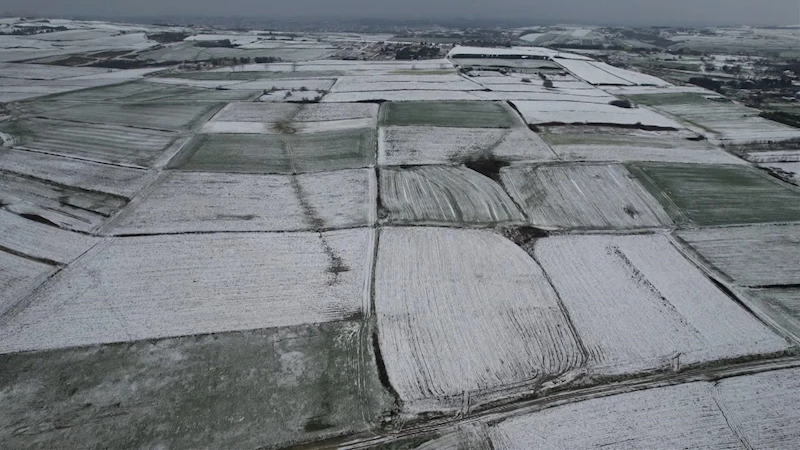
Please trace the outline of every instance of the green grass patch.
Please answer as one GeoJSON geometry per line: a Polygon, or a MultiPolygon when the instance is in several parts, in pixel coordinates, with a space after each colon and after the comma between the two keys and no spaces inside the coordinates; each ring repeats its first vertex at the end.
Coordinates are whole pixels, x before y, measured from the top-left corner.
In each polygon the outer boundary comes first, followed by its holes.
{"type": "Polygon", "coordinates": [[[358,129],[307,134],[207,134],[199,135],[170,163],[169,168],[191,171],[247,173],[269,173],[284,174],[323,171],[365,167],[375,163],[376,139],[374,129],[358,129]]]}
{"type": "Polygon", "coordinates": [[[800,221],[800,191],[747,166],[738,166],[677,164],[637,163],[627,165],[632,174],[637,177],[647,190],[659,200],[676,223],[703,226],[800,221]]]}
{"type": "Polygon", "coordinates": [[[389,102],[382,105],[380,113],[380,121],[382,125],[406,126],[415,125],[449,127],[484,128],[510,128],[516,123],[511,111],[501,103],[484,101],[421,101],[419,102],[389,102]]]}
{"type": "Polygon", "coordinates": [[[371,429],[393,406],[392,396],[381,386],[370,344],[370,327],[359,320],[177,338],[0,356],[0,389],[6,401],[0,419],[9,426],[0,427],[0,440],[6,448],[86,449],[91,448],[169,448],[175,450],[205,448],[276,448],[371,429]]]}

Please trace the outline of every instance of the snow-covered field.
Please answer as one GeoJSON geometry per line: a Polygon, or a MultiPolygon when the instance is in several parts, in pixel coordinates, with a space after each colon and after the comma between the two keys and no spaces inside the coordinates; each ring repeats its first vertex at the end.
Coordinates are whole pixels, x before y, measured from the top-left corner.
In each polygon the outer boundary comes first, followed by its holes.
{"type": "Polygon", "coordinates": [[[510,161],[524,160],[529,161],[546,161],[555,159],[555,155],[538,135],[523,128],[504,129],[500,128],[467,128],[416,126],[389,126],[379,128],[378,162],[385,165],[426,164],[449,164],[488,158],[494,158],[510,161]]]}
{"type": "Polygon", "coordinates": [[[473,170],[462,167],[421,166],[417,167],[380,169],[380,186],[381,204],[388,214],[388,220],[393,223],[480,224],[493,224],[513,222],[524,223],[524,216],[498,183],[473,170]]]}
{"type": "Polygon", "coordinates": [[[553,151],[564,160],[585,161],[645,161],[720,164],[746,164],[746,162],[705,141],[693,141],[686,139],[693,136],[688,131],[679,133],[630,129],[623,130],[606,127],[593,127],[589,129],[580,125],[570,127],[550,127],[542,134],[542,138],[549,144],[553,151]]]}
{"type": "Polygon", "coordinates": [[[127,203],[127,199],[100,192],[84,190],[51,183],[10,173],[0,172],[0,204],[5,210],[22,215],[29,215],[54,226],[82,232],[96,232],[108,218],[127,203]]]}
{"type": "Polygon", "coordinates": [[[710,384],[698,382],[682,385],[621,394],[557,407],[509,419],[491,427],[489,431],[492,447],[497,450],[519,450],[596,449],[605,448],[667,450],[679,448],[708,449],[741,449],[742,445],[736,433],[732,430],[718,406],[710,384]]]}
{"type": "Polygon", "coordinates": [[[129,341],[340,320],[361,310],[364,297],[367,256],[374,250],[368,247],[370,229],[355,229],[328,233],[176,235],[114,239],[95,247],[81,259],[53,277],[27,301],[27,306],[5,322],[0,332],[0,353],[129,341]]]}
{"type": "Polygon", "coordinates": [[[574,75],[579,78],[593,85],[618,85],[625,86],[636,85],[637,83],[622,78],[603,69],[602,66],[598,67],[596,62],[557,58],[555,61],[574,75]]]}
{"type": "Polygon", "coordinates": [[[472,100],[480,100],[472,92],[449,90],[395,90],[391,91],[371,91],[330,93],[321,100],[326,103],[349,102],[388,101],[449,101],[472,100]]]}
{"type": "Polygon", "coordinates": [[[56,270],[53,266],[30,259],[18,256],[4,251],[0,251],[0,293],[0,314],[5,314],[21,301],[52,274],[56,270]]]}
{"type": "Polygon", "coordinates": [[[653,111],[643,108],[622,108],[607,104],[597,104],[570,102],[556,102],[514,101],[513,103],[523,116],[527,123],[533,125],[556,124],[606,124],[631,126],[642,125],[646,126],[673,129],[679,129],[683,128],[680,124],[653,111]]]}
{"type": "Polygon", "coordinates": [[[775,226],[763,225],[726,228],[706,228],[699,230],[678,231],[676,235],[686,242],[707,261],[739,285],[748,286],[792,285],[800,284],[800,226],[796,225],[775,226]]]}
{"type": "Polygon", "coordinates": [[[672,222],[657,200],[652,197],[632,176],[624,167],[617,165],[544,165],[540,166],[514,166],[502,169],[501,176],[504,184],[518,204],[524,209],[531,224],[543,228],[620,229],[659,227],[671,226],[672,222]]]}
{"type": "Polygon", "coordinates": [[[431,228],[390,228],[381,231],[376,272],[375,299],[380,345],[389,379],[409,411],[452,407],[460,408],[466,395],[475,396],[522,383],[532,383],[564,375],[582,365],[584,357],[559,306],[558,298],[538,265],[523,250],[501,236],[490,231],[431,228]]]}
{"type": "Polygon", "coordinates": [[[97,163],[43,153],[8,148],[0,150],[0,170],[16,173],[87,190],[100,191],[130,198],[147,184],[151,175],[148,171],[106,164],[97,163]]]}
{"type": "Polygon", "coordinates": [[[615,236],[611,235],[550,237],[537,242],[533,253],[552,281],[571,318],[574,325],[589,354],[589,368],[595,374],[628,374],[637,372],[670,369],[724,359],[778,352],[787,349],[788,343],[772,332],[721,291],[675,249],[664,235],[615,236]]]}
{"type": "Polygon", "coordinates": [[[76,259],[100,241],[101,239],[81,234],[71,232],[36,222],[5,211],[0,210],[0,247],[6,249],[38,259],[57,263],[66,264],[76,259]]]}
{"type": "Polygon", "coordinates": [[[325,229],[371,225],[369,218],[374,216],[374,206],[368,192],[369,179],[373,172],[369,168],[300,175],[259,175],[192,172],[167,172],[147,194],[137,199],[135,206],[128,207],[109,229],[111,234],[144,234],[225,231],[288,231],[325,229]]]}
{"type": "Polygon", "coordinates": [[[216,114],[210,123],[219,122],[255,122],[264,123],[289,122],[318,122],[363,119],[377,119],[379,107],[375,104],[302,104],[265,104],[250,102],[235,102],[227,105],[216,114]]]}
{"type": "Polygon", "coordinates": [[[411,76],[402,81],[385,81],[381,76],[369,77],[342,77],[338,79],[331,89],[332,93],[362,92],[381,91],[414,91],[419,90],[442,91],[474,91],[483,89],[480,85],[455,75],[440,75],[441,79],[437,80],[432,76],[425,76],[423,79],[419,80],[411,76]]]}
{"type": "Polygon", "coordinates": [[[165,150],[175,140],[176,135],[171,132],[151,129],[136,128],[119,125],[96,124],[40,119],[26,119],[7,124],[1,124],[0,128],[13,136],[19,147],[59,155],[94,161],[112,163],[135,167],[144,168],[152,166],[165,150]]]}

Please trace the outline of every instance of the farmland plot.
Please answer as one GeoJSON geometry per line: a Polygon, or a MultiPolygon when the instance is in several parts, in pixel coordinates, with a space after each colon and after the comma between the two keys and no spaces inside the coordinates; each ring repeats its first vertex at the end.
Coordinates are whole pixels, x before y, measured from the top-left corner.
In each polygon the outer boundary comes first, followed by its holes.
{"type": "Polygon", "coordinates": [[[686,139],[693,136],[687,132],[677,132],[651,131],[605,127],[560,126],[558,127],[544,127],[540,135],[562,159],[586,161],[644,161],[722,164],[746,164],[741,160],[705,141],[695,141],[686,139]]]}
{"type": "Polygon", "coordinates": [[[335,170],[366,167],[375,163],[376,143],[374,129],[355,129],[338,131],[288,135],[264,134],[205,134],[196,136],[170,164],[170,167],[188,171],[228,172],[243,173],[296,173],[335,170]]]}
{"type": "Polygon", "coordinates": [[[113,125],[102,125],[38,119],[24,119],[2,125],[2,129],[13,136],[18,146],[39,151],[89,160],[134,166],[143,168],[150,167],[176,138],[175,134],[170,132],[113,125]]]}
{"type": "Polygon", "coordinates": [[[800,161],[796,162],[787,162],[783,163],[779,162],[773,162],[760,164],[761,167],[764,167],[774,172],[783,179],[796,185],[800,185],[800,161]]]}
{"type": "Polygon", "coordinates": [[[141,234],[195,232],[200,231],[284,231],[325,229],[371,225],[369,217],[375,217],[373,202],[368,193],[371,170],[359,169],[300,175],[261,175],[190,172],[167,172],[154,188],[134,207],[127,209],[115,220],[111,234],[141,234]]]}
{"type": "Polygon", "coordinates": [[[8,249],[19,254],[23,254],[36,259],[65,264],[77,258],[100,241],[96,238],[63,230],[21,217],[0,209],[0,248],[8,249]]]}
{"type": "Polygon", "coordinates": [[[0,315],[4,314],[42,283],[55,270],[54,266],[16,255],[0,250],[0,293],[0,315]]]}
{"type": "Polygon", "coordinates": [[[480,98],[473,95],[482,91],[461,91],[439,90],[396,90],[392,91],[379,91],[349,92],[331,93],[325,96],[322,100],[323,103],[356,102],[370,102],[383,101],[392,102],[447,101],[473,101],[480,98]]]}
{"type": "Polygon", "coordinates": [[[370,104],[321,104],[305,105],[281,103],[232,103],[221,110],[202,130],[206,133],[269,133],[273,134],[290,133],[308,133],[363,128],[375,128],[377,120],[378,105],[370,104]]]}
{"type": "Polygon", "coordinates": [[[741,449],[742,445],[736,433],[730,429],[714,398],[711,383],[693,383],[620,394],[561,406],[509,419],[491,427],[489,432],[494,449],[499,450],[597,449],[601,448],[665,450],[679,448],[706,449],[741,449]]]}
{"type": "Polygon", "coordinates": [[[523,250],[504,238],[490,231],[431,228],[388,228],[381,232],[376,272],[375,301],[381,350],[390,382],[410,411],[461,408],[463,394],[469,393],[471,401],[511,384],[518,385],[561,376],[582,365],[584,356],[559,306],[558,298],[538,265],[523,250]]]}
{"type": "Polygon", "coordinates": [[[508,128],[520,123],[513,112],[506,105],[496,102],[424,102],[420,103],[410,102],[390,102],[382,105],[380,112],[380,123],[384,126],[407,126],[411,125],[474,128],[508,128]]]}
{"type": "Polygon", "coordinates": [[[265,123],[288,122],[317,122],[362,119],[377,119],[379,105],[373,104],[266,104],[249,102],[237,102],[229,104],[219,111],[212,121],[231,122],[258,122],[265,123]]]}
{"type": "Polygon", "coordinates": [[[76,187],[81,189],[105,192],[116,195],[130,198],[147,184],[149,177],[149,172],[142,170],[97,163],[52,155],[43,153],[8,148],[0,150],[0,170],[37,178],[60,184],[76,187]]]}
{"type": "MultiPolygon", "coordinates": [[[[202,103],[252,99],[254,93],[260,94],[262,91],[233,90],[224,90],[208,89],[186,86],[165,85],[141,81],[134,81],[65,93],[48,97],[39,101],[76,102],[84,103],[89,102],[105,102],[124,103],[153,102],[164,103],[197,102],[202,103]]],[[[127,81],[123,79],[118,81],[127,81]]],[[[122,71],[126,73],[130,71],[122,71]]]]}
{"type": "Polygon", "coordinates": [[[670,226],[672,222],[661,206],[633,177],[624,167],[617,165],[555,165],[551,166],[515,166],[502,169],[501,178],[512,196],[524,210],[531,224],[545,228],[559,228],[610,229],[656,227],[670,226]]]}
{"type": "Polygon", "coordinates": [[[637,83],[624,79],[597,66],[597,62],[578,60],[556,58],[556,62],[577,77],[593,85],[617,85],[628,86],[637,84],[637,83]]]}
{"type": "Polygon", "coordinates": [[[800,370],[795,368],[721,380],[715,387],[717,398],[727,417],[750,448],[761,450],[774,449],[790,449],[795,447],[800,440],[800,429],[796,425],[800,420],[800,370]]]}
{"type": "Polygon", "coordinates": [[[742,227],[694,230],[677,232],[677,236],[694,249],[702,258],[731,279],[734,283],[745,286],[796,285],[800,283],[800,226],[750,226],[742,227]]]}
{"type": "Polygon", "coordinates": [[[8,173],[0,173],[0,203],[3,209],[23,216],[28,215],[33,219],[57,226],[79,231],[90,232],[100,227],[106,219],[127,203],[127,199],[109,194],[92,191],[87,191],[8,173]]]}
{"type": "Polygon", "coordinates": [[[781,328],[792,334],[796,339],[800,339],[800,288],[783,286],[770,288],[746,289],[744,294],[751,303],[756,305],[759,311],[765,314],[781,328]]]}
{"type": "Polygon", "coordinates": [[[556,159],[555,155],[538,135],[523,127],[516,127],[508,129],[496,128],[470,128],[411,126],[389,126],[379,128],[378,162],[383,165],[447,164],[496,159],[503,161],[546,161],[556,159]]]}
{"type": "Polygon", "coordinates": [[[633,236],[567,236],[546,238],[535,243],[534,254],[552,281],[590,355],[590,367],[594,374],[624,374],[681,367],[744,356],[779,352],[787,348],[787,343],[768,329],[721,291],[673,247],[664,235],[637,235],[633,236]]]}
{"type": "Polygon", "coordinates": [[[204,102],[206,103],[132,103],[110,104],[94,104],[74,105],[68,108],[48,111],[42,114],[46,118],[78,121],[90,123],[96,123],[111,124],[171,131],[178,131],[190,128],[210,118],[216,110],[220,108],[221,104],[204,102]]]}
{"type": "Polygon", "coordinates": [[[357,321],[338,322],[101,346],[0,356],[3,373],[0,384],[6,404],[0,414],[0,439],[6,447],[16,449],[53,448],[72,450],[91,448],[156,448],[164,446],[174,450],[264,448],[282,447],[369,430],[392,406],[390,396],[381,388],[374,359],[359,338],[362,332],[357,321]]]}
{"type": "Polygon", "coordinates": [[[631,172],[661,203],[676,223],[702,226],[800,221],[800,190],[762,173],[757,169],[745,166],[641,163],[627,165],[631,172]]]}
{"type": "Polygon", "coordinates": [[[573,92],[553,89],[555,90],[549,90],[525,92],[515,92],[492,90],[494,91],[475,91],[470,93],[476,100],[493,101],[522,101],[580,103],[597,104],[606,105],[617,98],[601,91],[598,93],[593,92],[589,94],[582,90],[573,92]]]}
{"type": "Polygon", "coordinates": [[[338,79],[331,89],[331,93],[408,90],[473,91],[484,89],[478,84],[456,75],[440,75],[440,80],[436,80],[432,75],[422,79],[418,79],[414,77],[407,77],[403,80],[397,79],[384,80],[382,76],[366,77],[362,76],[356,77],[345,76],[338,79]]]}
{"type": "Polygon", "coordinates": [[[800,138],[800,130],[759,117],[760,111],[742,106],[720,97],[711,100],[700,94],[692,93],[682,94],[662,94],[628,95],[629,99],[635,102],[650,105],[706,132],[712,137],[722,141],[737,144],[765,141],[777,141],[800,138]]]}
{"type": "Polygon", "coordinates": [[[327,233],[213,234],[148,236],[117,239],[95,247],[86,255],[57,274],[6,321],[0,332],[0,353],[46,349],[293,325],[341,320],[360,312],[365,298],[366,263],[368,254],[373,251],[368,244],[371,232],[366,228],[327,233]]]}
{"type": "Polygon", "coordinates": [[[607,104],[597,104],[570,102],[545,102],[515,101],[513,103],[529,125],[537,125],[576,124],[597,125],[611,125],[635,127],[649,127],[678,130],[683,127],[676,122],[647,109],[641,108],[622,108],[607,104]]]}
{"type": "Polygon", "coordinates": [[[380,187],[381,203],[387,212],[389,221],[398,223],[491,224],[510,222],[524,222],[525,218],[511,199],[499,185],[489,178],[473,170],[463,167],[419,166],[406,168],[389,168],[380,170],[380,187]]]}

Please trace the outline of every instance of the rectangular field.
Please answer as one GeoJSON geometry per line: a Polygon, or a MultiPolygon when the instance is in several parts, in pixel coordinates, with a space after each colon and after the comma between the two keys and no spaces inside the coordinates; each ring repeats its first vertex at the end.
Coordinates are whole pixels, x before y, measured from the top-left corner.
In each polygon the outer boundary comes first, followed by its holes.
{"type": "Polygon", "coordinates": [[[800,284],[800,226],[754,226],[680,231],[675,233],[705,260],[735,283],[744,286],[756,287],[760,286],[795,285],[800,284]]]}
{"type": "Polygon", "coordinates": [[[509,419],[490,427],[489,434],[493,448],[497,450],[524,450],[597,449],[602,448],[668,450],[679,448],[736,450],[742,448],[741,443],[735,432],[728,425],[714,398],[712,384],[697,382],[681,385],[619,394],[565,405],[509,419]]]}
{"type": "Polygon", "coordinates": [[[683,164],[636,163],[627,165],[632,174],[659,200],[676,223],[703,226],[800,221],[800,190],[767,175],[752,167],[743,166],[683,164]]]}
{"type": "Polygon", "coordinates": [[[152,166],[170,144],[176,139],[177,135],[171,132],[114,125],[89,124],[41,119],[25,119],[3,124],[0,128],[13,136],[17,146],[49,153],[74,157],[82,159],[146,168],[152,166]]]}
{"type": "Polygon", "coordinates": [[[0,250],[0,293],[0,315],[4,315],[7,311],[21,301],[46,279],[55,270],[54,266],[16,255],[0,250]]]}
{"type": "Polygon", "coordinates": [[[539,166],[514,166],[502,169],[501,178],[511,195],[524,210],[531,224],[544,228],[613,229],[658,227],[670,226],[672,222],[662,207],[631,175],[622,165],[543,165],[539,166]]]}
{"type": "Polygon", "coordinates": [[[375,306],[378,319],[379,341],[389,380],[409,411],[457,409],[462,407],[465,394],[473,402],[511,385],[517,386],[560,377],[581,366],[585,360],[579,345],[560,307],[558,298],[541,269],[521,248],[494,232],[481,230],[460,230],[437,228],[390,228],[381,231],[375,280],[375,306]]]}
{"type": "Polygon", "coordinates": [[[156,187],[121,214],[110,228],[111,234],[146,234],[220,231],[280,231],[317,230],[370,225],[375,216],[375,204],[369,192],[371,169],[355,169],[302,175],[258,175],[168,171],[157,183],[156,187]]]}
{"type": "Polygon", "coordinates": [[[223,108],[214,116],[213,121],[232,122],[258,122],[265,123],[288,122],[314,122],[377,118],[379,106],[375,104],[350,104],[346,103],[338,104],[302,104],[280,103],[236,102],[229,104],[223,108]]]}
{"type": "Polygon", "coordinates": [[[707,99],[704,95],[693,93],[682,94],[657,94],[627,95],[629,99],[635,102],[652,106],[657,110],[666,112],[695,127],[706,132],[710,137],[736,144],[769,141],[777,141],[800,138],[800,130],[759,117],[759,111],[739,105],[718,96],[713,100],[707,99]]]}
{"type": "Polygon", "coordinates": [[[590,371],[595,374],[615,375],[674,369],[721,360],[760,354],[769,354],[786,350],[788,343],[770,330],[720,290],[674,248],[666,237],[661,235],[644,235],[624,236],[598,235],[594,236],[561,236],[538,240],[534,248],[534,255],[552,281],[590,355],[590,371]]]}
{"type": "Polygon", "coordinates": [[[595,61],[587,61],[559,58],[554,61],[569,71],[577,77],[593,85],[606,85],[629,86],[637,84],[637,83],[624,79],[597,66],[595,61]]]}
{"type": "Polygon", "coordinates": [[[765,314],[782,328],[793,335],[795,338],[800,340],[800,288],[792,287],[776,287],[774,288],[767,288],[749,289],[745,290],[745,294],[751,302],[755,303],[760,311],[765,314]]]}
{"type": "Polygon", "coordinates": [[[5,322],[0,332],[0,353],[57,348],[294,325],[342,320],[361,312],[366,297],[365,286],[369,271],[367,260],[373,249],[369,244],[371,231],[366,228],[327,233],[214,234],[168,235],[115,239],[94,247],[89,253],[54,276],[5,322]]]}
{"type": "Polygon", "coordinates": [[[36,179],[8,173],[0,172],[0,203],[5,210],[43,222],[56,227],[62,227],[78,231],[90,232],[96,230],[113,214],[128,202],[125,198],[93,191],[89,191],[51,183],[36,179]]]}
{"type": "Polygon", "coordinates": [[[100,239],[64,230],[21,217],[0,209],[0,247],[17,253],[26,255],[36,259],[65,264],[70,262],[84,253],[100,241],[100,239]]]}
{"type": "Polygon", "coordinates": [[[363,336],[369,330],[356,320],[237,332],[63,350],[0,355],[0,364],[3,368],[0,387],[7,402],[0,413],[0,422],[15,425],[0,427],[0,439],[6,448],[30,448],[32,441],[44,448],[70,450],[93,448],[168,448],[172,449],[284,447],[368,430],[394,406],[390,396],[380,385],[376,364],[363,336]]]}
{"type": "Polygon", "coordinates": [[[613,128],[607,127],[561,126],[557,127],[547,127],[540,131],[543,140],[549,144],[553,151],[563,159],[585,161],[643,161],[712,164],[745,164],[745,162],[705,141],[694,141],[686,139],[691,136],[688,132],[684,133],[613,128]]]}
{"type": "Polygon", "coordinates": [[[623,108],[607,104],[572,102],[559,102],[513,101],[513,105],[518,109],[528,124],[533,125],[579,124],[592,125],[611,125],[633,127],[650,127],[679,130],[683,127],[675,121],[650,110],[642,108],[623,108]]]}
{"type": "Polygon", "coordinates": [[[508,128],[520,123],[511,109],[499,102],[487,102],[473,101],[471,102],[390,102],[382,104],[380,112],[380,123],[384,126],[408,126],[412,125],[423,126],[458,127],[469,128],[508,128]]]}
{"type": "Polygon", "coordinates": [[[420,79],[410,76],[402,80],[394,77],[385,81],[382,76],[367,77],[363,76],[351,77],[340,77],[331,89],[332,93],[409,90],[436,90],[471,91],[482,90],[481,86],[457,75],[440,75],[438,76],[430,76],[420,79]]]}
{"type": "Polygon", "coordinates": [[[509,129],[493,128],[470,128],[411,126],[389,126],[379,128],[379,137],[378,162],[383,165],[460,164],[480,160],[521,161],[549,161],[557,158],[547,145],[538,135],[523,127],[517,127],[509,129]]]}
{"type": "Polygon", "coordinates": [[[716,396],[725,415],[746,444],[752,449],[790,449],[795,447],[800,440],[800,428],[795,425],[800,422],[800,369],[795,368],[726,379],[720,381],[716,388],[716,396]]]}
{"type": "Polygon", "coordinates": [[[459,224],[495,224],[512,222],[519,223],[524,222],[525,218],[499,184],[487,177],[466,167],[420,166],[405,168],[388,168],[380,170],[380,188],[381,204],[387,213],[389,222],[408,224],[412,223],[459,224]]]}
{"type": "Polygon", "coordinates": [[[169,165],[170,168],[188,171],[226,172],[243,173],[275,173],[280,174],[323,171],[366,167],[375,163],[376,144],[375,129],[356,129],[339,131],[288,135],[266,134],[205,134],[196,136],[169,165]]]}
{"type": "Polygon", "coordinates": [[[186,102],[176,103],[167,102],[163,103],[108,103],[74,104],[67,108],[51,110],[41,115],[50,119],[66,120],[102,124],[116,125],[170,131],[179,131],[189,129],[201,125],[221,107],[222,103],[194,103],[186,102]]]}
{"type": "Polygon", "coordinates": [[[112,194],[124,197],[131,198],[146,185],[150,178],[150,173],[144,170],[86,161],[43,153],[9,148],[0,150],[0,170],[14,173],[87,190],[106,192],[112,194]]]}

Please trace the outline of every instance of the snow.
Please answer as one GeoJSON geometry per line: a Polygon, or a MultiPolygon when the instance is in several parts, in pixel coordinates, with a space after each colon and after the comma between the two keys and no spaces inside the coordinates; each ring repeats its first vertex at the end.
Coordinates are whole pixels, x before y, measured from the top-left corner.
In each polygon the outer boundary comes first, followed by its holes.
{"type": "Polygon", "coordinates": [[[509,56],[518,56],[550,59],[554,57],[567,57],[579,60],[583,59],[592,60],[589,58],[574,54],[565,53],[552,49],[540,47],[513,47],[509,48],[505,47],[471,47],[458,45],[454,47],[448,54],[447,58],[468,58],[482,55],[509,56]]]}
{"type": "Polygon", "coordinates": [[[101,191],[130,198],[145,186],[149,180],[150,175],[147,171],[85,161],[42,153],[13,149],[0,149],[0,169],[6,171],[34,177],[87,190],[101,191]]]}
{"type": "Polygon", "coordinates": [[[645,108],[622,108],[607,104],[594,104],[570,102],[545,102],[515,101],[513,103],[523,116],[527,123],[535,125],[540,124],[560,123],[567,124],[590,124],[641,125],[654,127],[680,129],[684,127],[673,120],[665,117],[645,108]]]}
{"type": "Polygon", "coordinates": [[[715,393],[729,423],[748,445],[748,448],[759,449],[787,449],[794,448],[800,440],[800,429],[796,426],[800,421],[800,369],[795,368],[721,380],[715,387],[715,393]]]}
{"type": "Polygon", "coordinates": [[[29,259],[11,254],[4,251],[0,251],[0,296],[0,315],[4,314],[22,300],[46,279],[55,270],[53,266],[29,259]]]}
{"type": "Polygon", "coordinates": [[[0,332],[0,353],[58,348],[169,337],[336,321],[360,312],[368,270],[365,266],[370,230],[354,229],[330,233],[170,235],[114,239],[95,247],[85,256],[54,276],[28,300],[26,306],[8,318],[0,332]]]}
{"type": "Polygon", "coordinates": [[[380,235],[376,272],[375,298],[380,348],[391,383],[409,411],[461,407],[465,393],[469,394],[470,401],[512,384],[531,383],[566,374],[582,364],[583,356],[558,305],[558,298],[538,265],[523,250],[492,231],[431,228],[390,228],[383,229],[380,235]]]}
{"type": "Polygon", "coordinates": [[[460,100],[472,100],[481,99],[472,94],[474,92],[450,90],[394,90],[388,91],[350,92],[331,93],[325,96],[321,101],[325,103],[332,102],[361,102],[385,100],[386,101],[437,101],[460,100]]]}
{"type": "Polygon", "coordinates": [[[753,355],[779,352],[787,349],[787,342],[777,336],[721,291],[677,251],[664,235],[633,235],[627,236],[596,235],[551,237],[537,241],[533,253],[550,278],[590,356],[589,366],[592,373],[613,375],[678,368],[707,362],[753,355]]]}
{"type": "Polygon", "coordinates": [[[100,239],[64,230],[32,221],[0,209],[0,247],[41,260],[45,260],[65,264],[74,260],[98,243],[100,239]]]}
{"type": "Polygon", "coordinates": [[[584,60],[566,59],[557,58],[555,61],[575,76],[593,85],[614,85],[629,86],[636,85],[637,83],[629,81],[604,70],[603,66],[598,66],[597,63],[588,59],[584,60]]]}
{"type": "Polygon", "coordinates": [[[672,226],[672,221],[657,200],[642,187],[625,168],[619,165],[565,165],[513,166],[502,169],[501,174],[503,183],[517,203],[522,206],[532,225],[543,228],[616,229],[658,227],[672,226]]]}
{"type": "Polygon", "coordinates": [[[300,122],[316,122],[361,119],[371,119],[376,120],[378,116],[379,106],[375,104],[263,104],[251,102],[235,102],[229,104],[219,111],[212,120],[212,122],[250,122],[273,123],[284,121],[290,121],[296,124],[300,122]]]}
{"type": "MultiPolygon", "coordinates": [[[[796,185],[800,185],[800,161],[796,162],[778,163],[770,163],[760,164],[761,167],[765,167],[783,174],[796,185]]],[[[797,155],[800,157],[800,154],[797,155]]]]}
{"type": "Polygon", "coordinates": [[[672,86],[672,84],[657,77],[634,71],[620,68],[601,62],[593,62],[592,65],[598,69],[599,69],[636,85],[641,85],[661,87],[667,87],[672,86]]]}
{"type": "Polygon", "coordinates": [[[73,67],[37,64],[9,63],[0,63],[0,77],[9,78],[40,80],[51,80],[82,76],[116,72],[112,69],[83,67],[73,67]]]}
{"type": "Polygon", "coordinates": [[[538,135],[524,128],[514,128],[508,129],[411,126],[389,126],[379,128],[378,163],[384,165],[429,164],[449,164],[493,156],[499,159],[510,161],[520,160],[537,161],[544,161],[556,159],[554,155],[538,135]]]}
{"type": "MultiPolygon", "coordinates": [[[[316,122],[300,122],[292,125],[295,133],[309,133],[342,130],[365,128],[374,128],[377,124],[376,119],[351,119],[347,120],[340,120],[316,122]]],[[[206,124],[201,131],[204,133],[246,133],[269,134],[281,134],[285,132],[275,128],[275,124],[254,122],[241,122],[213,121],[206,124]]]]}
{"type": "Polygon", "coordinates": [[[145,234],[226,231],[287,231],[325,229],[371,225],[367,220],[373,207],[368,194],[370,169],[360,169],[301,175],[260,175],[190,172],[167,172],[147,194],[137,200],[137,204],[126,209],[108,229],[111,234],[145,234]]]}
{"type": "Polygon", "coordinates": [[[697,382],[681,385],[614,395],[556,407],[510,419],[490,427],[489,432],[493,449],[500,450],[597,449],[602,448],[668,450],[678,448],[705,449],[727,449],[734,450],[742,448],[739,438],[729,427],[725,417],[717,406],[710,384],[697,382]]]}
{"type": "Polygon", "coordinates": [[[499,184],[473,170],[463,167],[422,166],[418,167],[382,169],[380,173],[380,184],[381,204],[388,213],[388,221],[395,223],[429,223],[472,224],[485,223],[492,224],[510,222],[524,223],[524,217],[499,184]]]}
{"type": "Polygon", "coordinates": [[[706,260],[729,277],[736,283],[745,286],[786,285],[800,284],[800,225],[753,225],[755,226],[724,228],[706,228],[699,230],[678,231],[676,235],[686,242],[706,260]]]}
{"type": "Polygon", "coordinates": [[[442,75],[442,81],[431,81],[431,75],[424,80],[417,80],[413,75],[409,75],[406,80],[400,81],[382,81],[380,76],[372,77],[340,77],[336,82],[331,89],[332,93],[360,92],[383,91],[410,91],[415,90],[446,91],[450,90],[457,91],[475,91],[483,89],[480,85],[460,77],[447,75],[442,75]]]}

